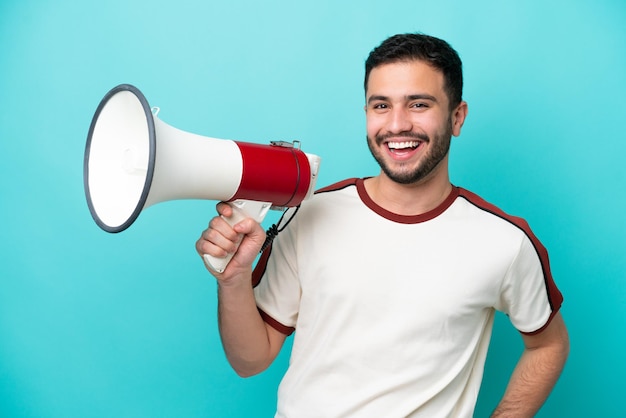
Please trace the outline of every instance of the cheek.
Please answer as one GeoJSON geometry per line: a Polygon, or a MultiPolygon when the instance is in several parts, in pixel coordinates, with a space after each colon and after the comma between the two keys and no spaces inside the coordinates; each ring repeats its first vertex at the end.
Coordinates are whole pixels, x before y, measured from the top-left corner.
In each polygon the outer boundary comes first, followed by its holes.
{"type": "Polygon", "coordinates": [[[446,131],[450,128],[450,121],[444,118],[434,117],[429,118],[424,118],[420,123],[421,128],[430,136],[436,135],[446,131]]]}
{"type": "Polygon", "coordinates": [[[368,115],[366,115],[366,129],[368,137],[374,138],[376,135],[380,134],[383,129],[385,125],[383,119],[384,118],[368,115]]]}
{"type": "Polygon", "coordinates": [[[366,121],[366,128],[367,136],[371,138],[372,138],[376,135],[376,131],[375,126],[371,120],[371,119],[368,118],[366,121]]]}

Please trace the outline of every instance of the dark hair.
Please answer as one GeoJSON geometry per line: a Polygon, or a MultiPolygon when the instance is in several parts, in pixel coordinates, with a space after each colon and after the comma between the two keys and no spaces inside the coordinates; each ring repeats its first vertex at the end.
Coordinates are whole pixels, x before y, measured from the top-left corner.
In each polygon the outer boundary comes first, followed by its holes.
{"type": "Polygon", "coordinates": [[[417,34],[399,34],[388,38],[370,52],[365,64],[365,73],[364,88],[367,93],[368,81],[371,70],[380,65],[404,61],[420,60],[427,63],[444,74],[444,89],[447,93],[451,109],[460,103],[462,99],[463,80],[461,59],[455,50],[445,41],[428,35],[416,33],[417,34]]]}

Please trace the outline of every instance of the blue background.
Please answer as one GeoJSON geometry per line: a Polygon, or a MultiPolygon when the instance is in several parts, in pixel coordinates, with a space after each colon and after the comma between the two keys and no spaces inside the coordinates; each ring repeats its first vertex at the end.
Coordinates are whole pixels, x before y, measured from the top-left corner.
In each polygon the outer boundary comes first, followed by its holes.
{"type": "MultiPolygon", "coordinates": [[[[145,210],[134,225],[122,234],[106,234],[93,223],[84,200],[82,170],[85,140],[93,112],[103,95],[116,84],[131,83],[140,88],[153,106],[161,106],[160,119],[178,128],[208,136],[258,142],[300,139],[304,150],[323,156],[320,186],[348,177],[374,175],[378,170],[365,145],[362,79],[364,61],[370,49],[395,32],[421,31],[447,39],[460,53],[464,64],[469,115],[460,138],[453,140],[451,168],[453,183],[469,188],[509,212],[526,218],[549,250],[554,275],[566,299],[562,310],[570,330],[572,350],[565,372],[539,417],[622,417],[626,309],[625,182],[626,4],[623,0],[575,1],[391,1],[203,1],[151,2],[145,1],[5,0],[0,3],[0,260],[0,417],[270,417],[274,411],[276,387],[288,361],[288,349],[264,375],[242,380],[226,364],[216,327],[216,286],[194,251],[194,242],[214,212],[214,201],[170,201],[145,210]]],[[[476,416],[486,416],[497,403],[521,349],[520,337],[503,316],[498,315],[476,416]]]]}

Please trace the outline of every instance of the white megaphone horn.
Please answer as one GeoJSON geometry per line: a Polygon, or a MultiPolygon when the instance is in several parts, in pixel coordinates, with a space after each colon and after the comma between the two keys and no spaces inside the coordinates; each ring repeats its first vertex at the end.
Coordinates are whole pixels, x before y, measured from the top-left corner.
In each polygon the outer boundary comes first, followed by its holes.
{"type": "MultiPolygon", "coordinates": [[[[204,199],[229,202],[235,215],[227,219],[232,225],[246,217],[252,217],[258,222],[262,221],[270,208],[279,209],[296,206],[313,194],[321,157],[301,152],[298,140],[293,143],[272,142],[270,146],[201,136],[177,129],[157,119],[158,108],[151,108],[143,94],[134,85],[122,84],[110,90],[100,102],[90,125],[84,159],[84,184],[87,201],[91,215],[99,227],[108,232],[115,233],[125,230],[135,221],[143,209],[160,202],[178,199],[204,199]]],[[[204,260],[210,268],[221,273],[232,257],[218,258],[205,255],[204,260]]]]}

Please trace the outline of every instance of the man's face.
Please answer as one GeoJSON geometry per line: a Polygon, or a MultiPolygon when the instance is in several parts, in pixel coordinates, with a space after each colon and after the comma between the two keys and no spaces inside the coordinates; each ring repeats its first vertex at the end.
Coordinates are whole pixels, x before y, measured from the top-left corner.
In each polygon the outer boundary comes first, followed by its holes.
{"type": "Polygon", "coordinates": [[[366,95],[367,138],[369,148],[385,175],[395,182],[403,184],[415,184],[440,173],[447,176],[447,156],[450,145],[451,136],[459,134],[467,108],[464,101],[451,112],[449,108],[449,101],[444,89],[444,78],[442,73],[424,62],[415,60],[414,61],[390,63],[372,69],[369,78],[366,95]],[[464,110],[459,118],[459,106],[464,110]]]}

